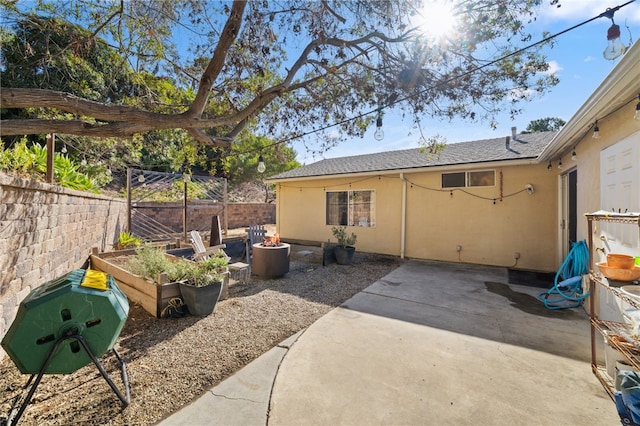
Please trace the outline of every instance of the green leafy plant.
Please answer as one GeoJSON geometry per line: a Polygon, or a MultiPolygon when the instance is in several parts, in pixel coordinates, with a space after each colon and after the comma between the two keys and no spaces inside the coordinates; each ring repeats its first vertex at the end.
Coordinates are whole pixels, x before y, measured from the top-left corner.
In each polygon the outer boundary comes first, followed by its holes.
{"type": "Polygon", "coordinates": [[[352,232],[349,236],[345,226],[341,226],[339,227],[332,227],[332,232],[334,236],[338,241],[338,245],[344,247],[351,246],[355,246],[357,239],[357,235],[352,232]]]}
{"type": "Polygon", "coordinates": [[[161,248],[149,246],[142,246],[136,250],[136,254],[128,259],[124,267],[130,272],[151,281],[156,281],[159,274],[165,273],[170,282],[185,281],[195,286],[206,286],[223,280],[228,270],[228,259],[225,253],[221,251],[204,261],[193,262],[185,260],[171,261],[166,255],[165,251],[161,248]]]}
{"type": "Polygon", "coordinates": [[[224,280],[226,274],[228,269],[228,259],[225,253],[221,250],[206,260],[193,263],[191,267],[186,272],[186,279],[191,284],[199,287],[209,285],[224,280]]]}
{"type": "MultiPolygon", "coordinates": [[[[46,148],[37,143],[27,146],[27,139],[23,138],[10,149],[5,149],[0,145],[0,169],[12,172],[22,177],[38,180],[44,180],[46,172],[47,152],[46,148]]],[[[83,191],[98,192],[98,188],[95,182],[88,176],[79,171],[79,165],[75,164],[66,156],[56,152],[54,155],[54,181],[64,187],[83,191]]]]}
{"type": "Polygon", "coordinates": [[[125,265],[125,269],[150,281],[157,281],[159,273],[165,273],[170,282],[174,282],[184,279],[186,275],[187,266],[181,264],[186,262],[172,262],[166,255],[165,251],[161,248],[150,246],[142,246],[136,250],[136,254],[128,259],[125,265]]]}
{"type": "Polygon", "coordinates": [[[140,246],[143,242],[137,237],[129,232],[121,232],[119,235],[118,241],[116,245],[116,249],[121,250],[140,246]]]}

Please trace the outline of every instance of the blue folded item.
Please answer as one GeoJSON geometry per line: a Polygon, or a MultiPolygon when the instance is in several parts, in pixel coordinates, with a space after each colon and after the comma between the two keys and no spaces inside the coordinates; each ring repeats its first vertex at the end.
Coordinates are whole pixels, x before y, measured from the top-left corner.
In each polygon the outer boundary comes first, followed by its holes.
{"type": "Polygon", "coordinates": [[[620,391],[613,394],[616,402],[616,407],[620,416],[623,421],[623,424],[631,424],[629,423],[624,423],[625,417],[633,422],[632,425],[636,425],[640,424],[640,374],[636,371],[622,370],[618,372],[618,379],[620,379],[620,391]],[[622,394],[620,399],[617,394],[622,394]],[[619,399],[623,400],[621,405],[619,399]]]}

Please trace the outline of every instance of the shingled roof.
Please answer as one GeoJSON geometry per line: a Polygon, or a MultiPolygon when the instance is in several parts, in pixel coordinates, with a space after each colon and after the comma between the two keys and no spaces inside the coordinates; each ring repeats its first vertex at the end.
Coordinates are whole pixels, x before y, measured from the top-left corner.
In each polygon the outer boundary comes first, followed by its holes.
{"type": "Polygon", "coordinates": [[[552,139],[557,132],[542,132],[529,134],[520,134],[510,140],[508,150],[505,141],[505,137],[449,144],[448,143],[440,154],[429,157],[428,153],[420,152],[419,148],[326,159],[270,177],[269,180],[278,180],[360,173],[399,171],[410,169],[465,164],[474,164],[488,162],[529,159],[536,159],[552,139]]]}

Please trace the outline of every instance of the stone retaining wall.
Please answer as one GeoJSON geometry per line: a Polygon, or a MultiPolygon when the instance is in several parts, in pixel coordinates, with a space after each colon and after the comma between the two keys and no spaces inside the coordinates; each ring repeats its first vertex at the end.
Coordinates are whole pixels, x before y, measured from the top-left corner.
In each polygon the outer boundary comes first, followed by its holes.
{"type": "Polygon", "coordinates": [[[43,283],[83,266],[87,260],[92,247],[97,247],[102,251],[111,250],[126,225],[126,200],[107,197],[68,189],[53,185],[21,179],[0,173],[0,290],[0,336],[4,336],[16,313],[18,305],[31,290],[43,283]]]}

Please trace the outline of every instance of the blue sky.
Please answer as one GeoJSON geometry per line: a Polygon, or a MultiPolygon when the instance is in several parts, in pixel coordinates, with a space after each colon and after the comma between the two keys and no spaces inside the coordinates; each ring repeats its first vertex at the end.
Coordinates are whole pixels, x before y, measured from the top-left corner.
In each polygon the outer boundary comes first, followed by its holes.
{"type": "MultiPolygon", "coordinates": [[[[546,54],[551,70],[555,71],[561,82],[548,94],[523,105],[523,113],[512,122],[507,114],[498,118],[498,129],[492,130],[488,123],[457,121],[445,121],[423,118],[422,129],[426,138],[436,135],[442,135],[448,143],[452,143],[510,135],[512,125],[521,131],[533,120],[546,117],[559,117],[567,121],[586,100],[618,62],[619,58],[612,61],[604,59],[602,54],[607,44],[607,29],[612,25],[608,18],[601,18],[557,37],[554,49],[547,49],[546,54]]],[[[311,156],[299,142],[292,143],[300,163],[309,164],[321,159],[413,148],[418,147],[419,132],[414,128],[410,117],[404,120],[392,111],[385,111],[383,130],[386,137],[381,141],[374,140],[375,126],[371,127],[363,138],[356,138],[345,141],[320,156],[311,156]]],[[[545,31],[555,34],[600,14],[606,10],[624,4],[628,0],[562,0],[560,9],[545,3],[537,20],[531,27],[534,34],[538,35],[545,31]]],[[[619,10],[614,17],[615,23],[621,27],[621,39],[626,45],[630,45],[630,33],[633,43],[640,37],[640,2],[635,2],[619,10]]]]}

